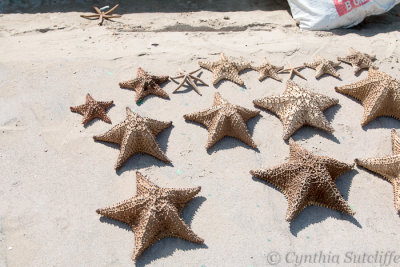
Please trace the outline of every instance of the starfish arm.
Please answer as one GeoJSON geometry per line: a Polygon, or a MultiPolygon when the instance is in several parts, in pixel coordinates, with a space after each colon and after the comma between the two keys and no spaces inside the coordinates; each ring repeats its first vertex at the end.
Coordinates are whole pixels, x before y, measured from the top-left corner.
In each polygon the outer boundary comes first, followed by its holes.
{"type": "Polygon", "coordinates": [[[99,8],[95,6],[92,6],[95,11],[99,14],[101,14],[101,12],[99,8]]]}
{"type": "Polygon", "coordinates": [[[134,89],[135,90],[140,84],[140,86],[144,86],[142,79],[138,78],[134,78],[136,79],[126,81],[124,82],[120,82],[119,85],[122,88],[134,89]]]}
{"type": "Polygon", "coordinates": [[[126,123],[124,122],[121,123],[116,125],[111,129],[105,133],[101,135],[95,136],[93,137],[95,141],[101,141],[113,143],[120,145],[124,135],[124,133],[126,129],[126,123]]]}
{"type": "Polygon", "coordinates": [[[295,101],[288,96],[282,95],[281,95],[279,96],[272,96],[254,100],[253,103],[256,107],[262,108],[267,110],[275,114],[281,119],[283,119],[285,115],[286,111],[285,112],[287,106],[288,106],[294,102],[295,101]]]}
{"type": "Polygon", "coordinates": [[[184,74],[180,74],[182,75],[173,76],[175,77],[171,77],[169,78],[173,80],[183,78],[187,75],[184,74]]]}
{"type": "Polygon", "coordinates": [[[188,77],[188,79],[187,79],[189,83],[190,85],[191,83],[191,85],[196,92],[200,95],[202,95],[199,90],[195,83],[191,78],[192,77],[188,77]]]}
{"type": "Polygon", "coordinates": [[[333,133],[334,131],[333,127],[330,125],[328,121],[324,115],[321,110],[317,109],[313,109],[309,111],[308,111],[306,116],[305,123],[305,124],[318,128],[322,130],[329,131],[327,132],[333,133]]]}
{"type": "Polygon", "coordinates": [[[119,4],[117,4],[109,10],[104,13],[106,15],[110,14],[111,13],[117,8],[118,8],[119,4]]]}
{"type": "MultiPolygon", "coordinates": [[[[377,117],[385,115],[392,115],[391,113],[391,109],[389,108],[390,104],[387,100],[391,98],[389,90],[383,90],[381,92],[374,94],[373,94],[372,90],[371,92],[366,99],[365,98],[363,102],[364,110],[363,117],[360,123],[364,126],[368,124],[370,122],[377,117]]],[[[400,114],[400,109],[397,105],[396,109],[399,111],[399,116],[400,114]]]]}
{"type": "Polygon", "coordinates": [[[335,91],[344,94],[351,96],[362,102],[363,101],[367,98],[370,92],[374,87],[379,85],[380,83],[379,79],[370,79],[368,78],[351,84],[339,87],[335,87],[335,91]]]}
{"type": "Polygon", "coordinates": [[[242,118],[244,122],[247,122],[248,120],[257,116],[261,113],[259,112],[261,111],[248,109],[240,106],[235,105],[235,108],[242,118]]]}
{"type": "Polygon", "coordinates": [[[315,78],[317,79],[321,77],[325,72],[325,69],[323,64],[319,64],[321,65],[316,66],[315,71],[316,69],[315,78]]]}
{"type": "Polygon", "coordinates": [[[244,71],[243,70],[251,68],[251,64],[246,62],[232,62],[233,66],[238,70],[238,72],[244,71]]]}
{"type": "Polygon", "coordinates": [[[268,75],[270,75],[270,77],[276,80],[281,82],[282,80],[278,75],[276,72],[272,72],[268,75]]]}
{"type": "MultiPolygon", "coordinates": [[[[286,213],[286,221],[291,222],[292,222],[297,215],[306,207],[309,205],[308,200],[306,196],[304,196],[304,191],[302,190],[306,190],[305,186],[300,184],[296,184],[291,186],[290,192],[285,193],[285,195],[288,201],[288,207],[286,213]]],[[[304,182],[304,174],[300,173],[295,177],[299,180],[303,180],[304,182]]]]}
{"type": "Polygon", "coordinates": [[[110,108],[113,104],[113,101],[98,101],[98,103],[102,108],[106,109],[110,108]]]}
{"type": "Polygon", "coordinates": [[[211,126],[213,119],[216,115],[218,112],[220,108],[218,107],[214,107],[198,112],[196,112],[184,115],[184,119],[187,120],[196,122],[202,124],[208,128],[211,126]]]}
{"type": "Polygon", "coordinates": [[[395,128],[391,130],[392,147],[392,153],[395,155],[400,154],[400,136],[396,134],[395,128]]]}
{"type": "Polygon", "coordinates": [[[140,144],[138,144],[138,141],[143,141],[138,132],[134,132],[133,131],[129,132],[125,132],[120,145],[120,152],[116,163],[114,168],[117,170],[118,169],[133,155],[139,152],[141,152],[140,149],[140,144]]]}
{"type": "Polygon", "coordinates": [[[227,135],[228,130],[229,126],[228,121],[230,119],[223,115],[217,115],[210,124],[209,130],[208,141],[207,139],[206,149],[209,149],[225,136],[227,135]]]}
{"type": "Polygon", "coordinates": [[[151,90],[151,93],[155,95],[159,96],[163,98],[168,99],[169,97],[168,93],[163,90],[157,83],[154,88],[154,90],[151,90]]]}
{"type": "Polygon", "coordinates": [[[399,177],[391,184],[393,184],[394,196],[394,205],[397,212],[400,213],[400,177],[399,177]]]}
{"type": "Polygon", "coordinates": [[[141,83],[141,85],[136,87],[135,91],[136,93],[135,98],[135,102],[137,103],[144,99],[147,96],[153,91],[147,90],[144,89],[144,83],[145,82],[141,83]]]}
{"type": "MultiPolygon", "coordinates": [[[[293,71],[296,75],[305,80],[307,80],[304,76],[300,74],[300,73],[297,69],[293,69],[293,71]]],[[[290,80],[293,74],[292,71],[291,73],[290,80]]]]}
{"type": "Polygon", "coordinates": [[[305,164],[311,160],[314,160],[314,155],[310,152],[302,147],[298,144],[291,138],[289,140],[290,151],[289,158],[289,162],[298,162],[305,164]]]}
{"type": "Polygon", "coordinates": [[[244,84],[243,79],[242,81],[237,73],[229,73],[225,76],[227,77],[222,77],[224,78],[232,81],[238,84],[238,85],[242,85],[244,84]]]}
{"type": "Polygon", "coordinates": [[[304,112],[302,112],[295,108],[292,109],[287,111],[287,113],[281,119],[283,126],[283,139],[286,140],[290,138],[293,134],[307,123],[306,118],[304,112]]]}
{"type": "Polygon", "coordinates": [[[324,69],[324,72],[328,74],[337,78],[341,77],[340,76],[340,74],[334,69],[334,65],[330,64],[331,65],[326,65],[324,69]]]}
{"type": "Polygon", "coordinates": [[[308,63],[304,63],[303,65],[309,68],[316,69],[316,67],[322,64],[322,62],[320,61],[314,61],[316,62],[308,63]]]}
{"type": "Polygon", "coordinates": [[[195,197],[200,191],[202,187],[197,187],[195,188],[184,189],[168,188],[163,188],[162,190],[168,194],[168,199],[171,203],[176,204],[185,204],[195,197]]]}
{"type": "Polygon", "coordinates": [[[96,118],[98,118],[104,121],[104,122],[111,123],[111,119],[107,116],[107,114],[105,110],[98,110],[96,114],[95,112],[91,117],[96,118]]]}
{"type": "Polygon", "coordinates": [[[195,80],[198,81],[204,85],[208,86],[208,84],[204,82],[204,81],[199,78],[195,76],[193,76],[191,75],[190,77],[195,80]]]}
{"type": "Polygon", "coordinates": [[[101,13],[99,17],[99,22],[100,20],[99,25],[102,25],[104,21],[103,13],[101,13]]]}
{"type": "Polygon", "coordinates": [[[315,96],[314,98],[317,104],[317,105],[321,111],[325,111],[325,110],[338,104],[339,102],[340,101],[336,98],[332,98],[321,94],[312,93],[313,96],[315,96]]]}
{"type": "Polygon", "coordinates": [[[136,177],[137,191],[137,195],[139,196],[143,195],[148,194],[152,191],[159,189],[161,188],[157,186],[157,185],[153,183],[138,171],[136,171],[136,177]]]}
{"type": "Polygon", "coordinates": [[[356,164],[365,168],[382,176],[390,182],[394,181],[399,176],[400,172],[400,156],[398,155],[395,155],[391,156],[383,157],[379,158],[357,159],[355,159],[356,164]]]}
{"type": "Polygon", "coordinates": [[[157,136],[160,132],[169,127],[172,125],[172,121],[167,122],[155,120],[150,118],[144,118],[145,123],[148,128],[149,128],[153,135],[157,136]]]}
{"type": "Polygon", "coordinates": [[[210,71],[214,71],[213,70],[218,64],[218,62],[204,61],[199,61],[198,63],[200,67],[206,69],[210,71]]]}
{"type": "Polygon", "coordinates": [[[160,85],[168,81],[169,80],[169,76],[152,76],[152,78],[156,83],[160,85]]]}
{"type": "Polygon", "coordinates": [[[177,87],[173,92],[174,93],[180,88],[181,88],[186,81],[186,79],[183,79],[179,84],[177,87]]]}
{"type": "Polygon", "coordinates": [[[235,114],[230,118],[230,122],[232,131],[229,135],[238,139],[253,148],[256,148],[257,146],[254,142],[247,128],[247,126],[245,122],[242,117],[239,114],[235,114]]]}
{"type": "Polygon", "coordinates": [[[343,174],[353,169],[354,165],[355,164],[348,164],[344,163],[332,158],[324,156],[316,156],[317,162],[319,164],[323,164],[326,168],[329,173],[329,174],[332,179],[332,181],[334,181],[343,174]]]}
{"type": "Polygon", "coordinates": [[[70,107],[70,110],[73,112],[80,113],[78,114],[84,115],[87,109],[87,105],[85,104],[83,105],[76,106],[74,107],[70,107]]]}
{"type": "Polygon", "coordinates": [[[201,70],[201,68],[196,69],[195,71],[189,72],[189,75],[192,75],[201,70]]]}
{"type": "Polygon", "coordinates": [[[99,14],[95,14],[91,15],[79,15],[84,18],[88,18],[99,17],[99,14]]]}

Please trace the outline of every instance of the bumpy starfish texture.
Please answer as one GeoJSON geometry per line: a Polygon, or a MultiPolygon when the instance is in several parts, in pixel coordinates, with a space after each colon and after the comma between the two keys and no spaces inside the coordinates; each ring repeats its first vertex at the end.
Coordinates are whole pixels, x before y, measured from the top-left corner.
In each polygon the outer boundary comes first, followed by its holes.
{"type": "Polygon", "coordinates": [[[204,61],[198,61],[200,67],[207,69],[213,73],[213,85],[216,85],[220,80],[227,79],[236,83],[243,86],[244,82],[239,78],[239,72],[246,69],[251,68],[250,63],[242,62],[233,62],[225,57],[224,53],[221,53],[220,59],[216,62],[204,61]]]}
{"type": "Polygon", "coordinates": [[[124,82],[119,83],[120,88],[124,88],[133,89],[136,93],[136,102],[139,102],[147,96],[152,94],[159,96],[163,98],[169,98],[168,94],[159,86],[169,80],[169,76],[159,76],[151,75],[146,72],[141,68],[139,67],[137,71],[137,76],[135,79],[124,82]]]}
{"type": "Polygon", "coordinates": [[[122,16],[118,15],[110,15],[110,13],[114,11],[119,5],[118,4],[109,10],[105,12],[101,11],[98,7],[94,6],[93,5],[93,9],[97,12],[95,14],[87,15],[81,15],[81,17],[86,18],[94,18],[98,17],[99,19],[99,25],[101,26],[103,23],[104,19],[108,20],[111,18],[119,18],[122,16]]]}
{"type": "Polygon", "coordinates": [[[300,74],[299,70],[300,70],[306,67],[303,65],[297,67],[293,67],[290,62],[288,62],[288,66],[289,68],[281,70],[280,73],[290,72],[289,73],[289,79],[292,80],[293,76],[296,75],[305,80],[307,80],[304,76],[300,74]]]}
{"type": "Polygon", "coordinates": [[[335,185],[335,180],[341,175],[351,170],[354,164],[350,165],[345,163],[340,162],[332,158],[321,156],[317,156],[303,148],[290,139],[290,157],[288,162],[272,168],[250,171],[251,175],[268,182],[275,186],[284,194],[288,201],[288,207],[286,215],[286,220],[290,222],[306,207],[310,205],[315,205],[325,207],[339,211],[349,215],[354,215],[354,212],[343,198],[335,185]]]}
{"type": "Polygon", "coordinates": [[[390,156],[373,158],[363,159],[354,159],[358,166],[359,165],[365,168],[382,176],[389,182],[392,184],[394,191],[394,205],[397,212],[400,213],[400,137],[396,133],[396,132],[393,128],[391,133],[392,143],[392,155],[390,156]]]}
{"type": "Polygon", "coordinates": [[[256,146],[249,133],[246,124],[248,120],[258,115],[260,111],[255,111],[231,104],[221,97],[220,93],[215,93],[214,102],[212,107],[202,111],[184,115],[185,120],[188,120],[203,124],[204,126],[208,128],[209,134],[206,149],[210,148],[225,136],[235,137],[251,147],[256,148],[256,146]]]}
{"type": "Polygon", "coordinates": [[[362,53],[352,48],[350,48],[350,53],[348,56],[344,57],[338,57],[337,60],[340,61],[350,64],[353,66],[354,73],[357,74],[361,69],[370,68],[370,67],[377,68],[373,65],[372,61],[376,59],[376,55],[369,55],[365,53],[362,53]]]}
{"type": "Polygon", "coordinates": [[[166,237],[175,237],[200,244],[204,243],[204,240],[195,234],[184,221],[181,217],[182,211],[186,204],[200,192],[200,187],[186,189],[180,188],[161,188],[148,180],[140,173],[136,171],[137,187],[137,192],[136,196],[110,207],[99,209],[96,212],[101,215],[127,224],[132,228],[135,238],[135,248],[132,256],[132,260],[137,260],[146,249],[159,240],[166,237]]]}
{"type": "Polygon", "coordinates": [[[259,80],[261,81],[266,78],[269,77],[270,77],[278,81],[282,81],[282,79],[278,76],[278,72],[282,71],[284,67],[282,66],[277,66],[270,64],[265,58],[264,61],[262,65],[257,67],[251,67],[256,70],[260,73],[259,80]]]}
{"type": "Polygon", "coordinates": [[[182,78],[182,80],[178,86],[173,92],[174,93],[180,88],[182,87],[185,82],[193,87],[194,90],[200,95],[202,95],[199,90],[196,84],[196,80],[197,81],[204,85],[208,86],[206,83],[199,78],[193,75],[194,74],[200,70],[201,69],[197,69],[197,70],[190,72],[180,71],[179,75],[174,77],[171,77],[172,80],[182,78]]]}
{"type": "Polygon", "coordinates": [[[325,117],[323,111],[339,103],[338,99],[336,99],[309,91],[302,88],[290,80],[287,81],[286,89],[282,95],[278,96],[273,96],[267,97],[253,101],[254,105],[268,110],[276,114],[282,122],[283,126],[283,139],[286,140],[304,125],[312,126],[332,133],[334,131],[325,117]]]}
{"type": "Polygon", "coordinates": [[[93,120],[93,119],[98,118],[108,123],[112,123],[109,117],[107,116],[106,111],[109,108],[113,105],[113,101],[97,101],[93,99],[89,93],[86,96],[86,103],[82,105],[73,107],[69,107],[72,112],[80,113],[79,114],[83,115],[82,124],[86,125],[88,123],[93,120]]]}
{"type": "Polygon", "coordinates": [[[372,68],[368,69],[368,77],[365,79],[358,82],[340,87],[335,87],[336,91],[353,97],[360,101],[364,107],[364,114],[361,123],[363,127],[374,119],[380,116],[389,116],[400,120],[400,81],[383,72],[378,71],[372,68]]]}
{"type": "Polygon", "coordinates": [[[334,69],[340,65],[340,62],[335,63],[335,62],[328,60],[327,60],[322,57],[318,55],[315,61],[311,63],[304,63],[305,66],[316,70],[315,78],[319,78],[320,77],[324,74],[328,74],[337,78],[339,78],[340,74],[334,69]]]}
{"type": "Polygon", "coordinates": [[[145,153],[153,156],[168,164],[170,161],[159,147],[155,137],[162,131],[172,125],[172,122],[163,122],[148,118],[144,118],[133,112],[128,108],[126,108],[127,117],[124,121],[115,126],[107,132],[101,135],[95,136],[93,137],[95,141],[103,141],[120,145],[120,153],[115,168],[116,169],[120,168],[128,159],[128,158],[137,153],[145,153]]]}

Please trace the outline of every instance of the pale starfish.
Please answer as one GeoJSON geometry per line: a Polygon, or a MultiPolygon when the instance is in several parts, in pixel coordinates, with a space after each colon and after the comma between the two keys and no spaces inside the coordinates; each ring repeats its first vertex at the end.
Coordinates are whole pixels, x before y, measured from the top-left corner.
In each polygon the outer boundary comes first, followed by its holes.
{"type": "Polygon", "coordinates": [[[289,68],[279,71],[279,73],[289,72],[289,79],[292,80],[294,74],[305,80],[308,80],[305,77],[300,74],[299,70],[300,70],[306,67],[303,65],[295,67],[292,67],[291,63],[289,62],[288,61],[288,66],[289,68]]]}
{"type": "Polygon", "coordinates": [[[269,63],[265,57],[264,60],[263,64],[257,67],[251,67],[256,70],[260,73],[259,80],[260,81],[268,77],[270,77],[278,81],[282,81],[282,80],[278,75],[279,72],[283,70],[284,67],[282,66],[276,66],[269,63]]]}
{"type": "Polygon", "coordinates": [[[135,79],[124,82],[119,83],[120,88],[124,88],[133,89],[136,93],[136,102],[140,101],[147,96],[151,94],[159,96],[163,98],[169,98],[168,94],[160,87],[161,84],[167,82],[170,76],[159,76],[151,75],[146,72],[141,68],[139,67],[137,71],[137,76],[135,79]]]}
{"type": "Polygon", "coordinates": [[[182,81],[178,86],[173,92],[174,94],[185,82],[190,85],[191,85],[196,92],[200,95],[202,95],[199,90],[196,84],[196,80],[204,85],[208,86],[206,83],[199,78],[193,75],[194,74],[200,70],[202,69],[200,68],[196,70],[188,73],[189,72],[184,71],[180,71],[179,75],[174,77],[171,77],[172,80],[182,78],[184,79],[182,81]]]}
{"type": "Polygon", "coordinates": [[[132,260],[137,260],[146,249],[159,240],[168,237],[175,237],[200,244],[204,244],[204,240],[196,235],[189,227],[181,217],[182,211],[186,204],[196,196],[201,191],[200,187],[184,189],[182,188],[161,188],[148,180],[140,173],[136,171],[137,188],[137,192],[136,196],[124,201],[120,202],[113,206],[96,210],[97,213],[109,218],[122,222],[130,226],[134,233],[135,241],[135,248],[132,256],[132,260]]]}
{"type": "Polygon", "coordinates": [[[200,67],[207,69],[213,73],[213,84],[215,85],[223,79],[227,79],[232,81],[242,86],[244,83],[239,76],[239,72],[252,67],[250,64],[245,62],[233,62],[229,60],[225,57],[224,53],[221,53],[219,60],[215,62],[205,61],[198,61],[200,67]]]}
{"type": "Polygon", "coordinates": [[[353,97],[360,101],[364,107],[364,113],[361,124],[364,126],[377,117],[382,116],[389,116],[400,120],[400,80],[394,78],[386,73],[378,71],[372,68],[369,68],[368,73],[368,77],[358,82],[340,87],[335,87],[336,91],[353,97]]]}
{"type": "Polygon", "coordinates": [[[292,81],[288,80],[286,85],[286,89],[282,95],[278,96],[273,96],[267,97],[253,101],[254,105],[268,110],[274,113],[279,117],[283,124],[283,139],[286,140],[304,125],[309,125],[332,133],[334,131],[325,117],[323,111],[337,104],[338,104],[338,99],[331,98],[327,96],[311,92],[302,88],[292,81]]]}
{"type": "Polygon", "coordinates": [[[118,4],[109,10],[105,12],[101,11],[98,7],[94,6],[93,5],[93,9],[97,12],[95,14],[89,15],[80,15],[81,17],[86,18],[93,18],[98,17],[99,19],[99,25],[101,26],[103,23],[104,19],[108,20],[111,18],[119,18],[122,16],[118,15],[110,15],[110,13],[114,11],[119,5],[118,4]]]}
{"type": "Polygon", "coordinates": [[[340,64],[340,62],[335,63],[335,62],[328,60],[327,60],[319,55],[317,55],[316,59],[314,62],[310,63],[304,63],[305,66],[316,70],[315,78],[317,79],[323,75],[324,74],[329,74],[339,79],[340,75],[335,69],[336,66],[337,68],[340,64]]]}
{"type": "Polygon", "coordinates": [[[82,115],[83,115],[82,124],[86,125],[88,123],[93,120],[93,119],[98,118],[108,123],[111,123],[111,119],[107,116],[106,111],[109,108],[113,105],[113,101],[97,101],[93,99],[89,93],[86,96],[86,103],[82,105],[73,107],[69,107],[72,112],[76,112],[82,115]]]}
{"type": "Polygon", "coordinates": [[[284,194],[288,201],[288,207],[286,215],[286,220],[290,222],[306,207],[310,205],[316,205],[336,210],[349,215],[354,215],[355,213],[341,195],[335,184],[336,179],[341,175],[351,170],[354,164],[347,164],[325,156],[317,156],[300,146],[291,139],[289,140],[290,148],[290,156],[288,162],[273,168],[249,171],[251,175],[268,182],[275,186],[284,194]]]}
{"type": "Polygon", "coordinates": [[[248,120],[258,115],[260,111],[255,111],[231,104],[221,97],[220,93],[215,93],[214,102],[212,107],[202,111],[184,115],[185,120],[188,120],[203,124],[204,126],[208,128],[209,134],[206,149],[210,148],[225,136],[230,136],[240,140],[251,147],[256,148],[256,146],[249,133],[246,124],[248,120]]]}
{"type": "Polygon", "coordinates": [[[337,60],[340,61],[350,64],[353,66],[354,73],[356,74],[362,69],[373,67],[373,68],[377,68],[377,67],[373,65],[372,60],[373,60],[377,59],[375,55],[369,55],[365,53],[362,53],[352,48],[350,48],[350,53],[348,56],[344,57],[338,57],[337,60]]]}
{"type": "Polygon", "coordinates": [[[121,146],[119,156],[115,168],[116,169],[120,168],[128,159],[128,158],[137,153],[145,153],[153,156],[164,162],[170,162],[158,145],[155,136],[159,134],[163,130],[171,126],[173,122],[164,122],[148,118],[144,118],[133,112],[127,107],[126,110],[127,116],[125,120],[115,126],[107,132],[101,135],[93,136],[94,140],[108,142],[117,144],[121,146]]]}
{"type": "Polygon", "coordinates": [[[397,212],[400,213],[400,137],[396,133],[396,132],[393,128],[391,133],[392,143],[392,155],[390,156],[374,158],[362,159],[354,159],[358,166],[359,165],[365,168],[382,176],[389,182],[392,184],[394,191],[394,205],[397,212]]]}

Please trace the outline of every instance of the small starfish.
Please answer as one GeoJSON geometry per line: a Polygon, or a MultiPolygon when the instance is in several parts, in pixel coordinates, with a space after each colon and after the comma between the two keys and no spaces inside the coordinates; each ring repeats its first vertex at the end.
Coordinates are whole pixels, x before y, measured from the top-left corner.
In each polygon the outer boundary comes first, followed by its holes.
{"type": "Polygon", "coordinates": [[[276,66],[269,63],[265,57],[262,65],[257,67],[253,67],[253,69],[257,70],[260,74],[259,78],[259,82],[268,77],[270,77],[278,81],[282,81],[282,79],[276,74],[283,70],[284,67],[282,66],[276,66]]]}
{"type": "Polygon", "coordinates": [[[215,62],[205,61],[199,61],[198,64],[203,68],[207,69],[213,73],[213,85],[216,85],[220,81],[224,79],[230,80],[242,86],[244,83],[239,77],[239,72],[252,67],[250,64],[245,62],[235,62],[229,61],[222,52],[219,60],[215,62]]]}
{"type": "Polygon", "coordinates": [[[141,68],[139,67],[137,71],[137,76],[135,79],[119,83],[120,88],[124,88],[133,89],[136,93],[136,102],[140,101],[150,94],[156,95],[167,99],[169,98],[168,94],[159,86],[168,80],[170,76],[159,76],[151,75],[146,72],[141,68]]]}
{"type": "Polygon", "coordinates": [[[109,10],[105,12],[101,11],[98,7],[94,6],[93,5],[93,9],[97,12],[95,14],[89,15],[80,15],[81,17],[86,18],[91,18],[98,17],[100,22],[99,23],[100,27],[103,23],[104,19],[108,20],[111,18],[119,18],[122,16],[118,15],[108,15],[112,12],[119,6],[118,4],[109,10]]]}
{"type": "Polygon", "coordinates": [[[192,86],[195,91],[200,95],[202,95],[199,90],[196,84],[196,80],[204,85],[208,86],[206,83],[199,78],[193,75],[194,74],[200,70],[202,69],[200,68],[196,70],[188,73],[189,72],[184,71],[180,71],[179,75],[175,77],[171,77],[172,80],[182,78],[184,79],[182,81],[178,86],[173,92],[174,94],[185,82],[192,86]]]}
{"type": "Polygon", "coordinates": [[[296,67],[292,67],[291,63],[289,61],[288,63],[288,67],[290,68],[284,69],[278,72],[279,73],[289,72],[289,79],[292,80],[294,74],[300,77],[305,80],[308,80],[303,76],[302,76],[298,70],[305,68],[305,66],[303,65],[296,67]]]}
{"type": "Polygon", "coordinates": [[[86,125],[88,123],[93,120],[93,119],[98,118],[108,123],[112,123],[109,117],[107,116],[106,111],[109,108],[113,105],[113,101],[106,101],[106,102],[94,100],[89,93],[86,96],[86,103],[82,105],[73,107],[69,107],[72,112],[80,113],[79,114],[83,115],[82,124],[86,125]]]}
{"type": "Polygon", "coordinates": [[[339,57],[337,58],[338,60],[352,65],[353,67],[354,73],[357,74],[361,69],[368,68],[372,67],[376,69],[377,67],[373,65],[372,60],[376,60],[376,56],[374,55],[369,55],[365,53],[362,53],[352,48],[350,48],[350,55],[349,55],[345,57],[339,57]]]}
{"type": "Polygon", "coordinates": [[[314,62],[310,63],[304,63],[305,66],[316,70],[315,78],[317,79],[323,75],[324,74],[328,74],[337,78],[341,76],[340,75],[335,69],[336,66],[337,68],[340,64],[340,62],[335,63],[335,62],[328,60],[327,60],[319,55],[317,55],[316,59],[314,62]]]}

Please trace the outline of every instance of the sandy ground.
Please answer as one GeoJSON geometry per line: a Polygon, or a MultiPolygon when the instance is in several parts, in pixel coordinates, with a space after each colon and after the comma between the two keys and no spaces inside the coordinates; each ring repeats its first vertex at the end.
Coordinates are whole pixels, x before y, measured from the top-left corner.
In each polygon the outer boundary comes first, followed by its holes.
{"type": "MultiPolygon", "coordinates": [[[[283,93],[284,84],[271,79],[259,83],[257,71],[246,71],[241,76],[247,86],[241,87],[226,81],[215,87],[200,87],[203,97],[188,89],[176,94],[170,94],[177,84],[170,82],[163,87],[170,95],[170,100],[148,96],[140,106],[134,103],[135,92],[118,88],[118,82],[133,78],[138,66],[158,75],[175,75],[180,68],[191,70],[196,69],[198,60],[217,60],[220,52],[259,64],[265,56],[274,64],[286,63],[301,64],[319,54],[331,59],[346,55],[349,47],[377,55],[379,68],[396,77],[400,70],[399,21],[394,12],[373,18],[353,29],[328,32],[310,32],[299,30],[286,10],[254,10],[233,12],[145,13],[124,14],[122,18],[99,27],[96,22],[79,18],[79,12],[31,14],[0,14],[0,266],[134,266],[130,258],[134,245],[134,235],[127,226],[101,218],[94,211],[130,197],[136,193],[135,171],[139,170],[157,184],[164,187],[203,187],[200,196],[188,204],[183,213],[184,219],[199,236],[205,239],[205,245],[198,245],[174,238],[163,239],[147,250],[135,265],[142,266],[267,266],[270,252],[281,254],[281,265],[294,265],[301,255],[319,253],[339,256],[342,263],[349,252],[359,255],[398,250],[400,226],[393,204],[393,190],[390,184],[372,173],[357,168],[337,179],[337,187],[356,212],[354,218],[320,207],[308,207],[290,224],[285,221],[287,202],[278,190],[251,177],[249,170],[281,164],[288,159],[289,145],[281,139],[282,125],[277,117],[265,111],[247,124],[259,150],[251,149],[236,139],[225,138],[208,152],[204,148],[207,138],[207,129],[184,121],[182,115],[211,106],[216,91],[232,103],[254,109],[252,99],[283,93]],[[92,136],[107,131],[112,126],[97,119],[86,127],[81,126],[81,116],[70,112],[69,106],[82,104],[88,91],[96,100],[114,100],[115,105],[108,112],[114,126],[125,118],[125,106],[144,116],[173,122],[173,127],[161,133],[157,140],[174,165],[167,165],[149,156],[135,154],[118,173],[113,168],[119,153],[118,147],[93,142],[92,136]]],[[[330,134],[305,126],[293,136],[294,140],[317,155],[326,155],[351,164],[356,157],[384,156],[391,153],[390,128],[400,129],[400,122],[390,118],[378,118],[362,129],[360,125],[363,108],[358,102],[334,91],[334,87],[357,81],[367,76],[366,71],[355,77],[349,65],[341,65],[341,81],[327,75],[317,81],[311,69],[302,70],[308,82],[295,77],[294,81],[317,92],[339,99],[341,104],[324,112],[336,131],[330,134]]],[[[201,78],[211,84],[211,72],[203,71],[201,78]]],[[[319,266],[311,263],[302,266],[319,266]]]]}

